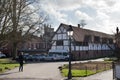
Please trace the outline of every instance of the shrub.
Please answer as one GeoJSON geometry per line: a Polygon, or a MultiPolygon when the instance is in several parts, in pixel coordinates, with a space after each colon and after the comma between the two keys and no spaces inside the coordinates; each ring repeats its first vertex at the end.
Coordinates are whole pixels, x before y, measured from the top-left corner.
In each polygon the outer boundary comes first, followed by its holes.
{"type": "Polygon", "coordinates": [[[2,68],[0,68],[0,72],[2,72],[2,68]]]}

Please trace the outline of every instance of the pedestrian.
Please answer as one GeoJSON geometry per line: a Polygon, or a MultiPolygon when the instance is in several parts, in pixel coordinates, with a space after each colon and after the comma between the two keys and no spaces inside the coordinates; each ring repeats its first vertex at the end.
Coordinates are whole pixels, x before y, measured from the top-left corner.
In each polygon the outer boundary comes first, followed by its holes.
{"type": "Polygon", "coordinates": [[[22,71],[23,71],[23,64],[24,58],[23,57],[23,53],[22,51],[19,55],[19,72],[22,71]]]}

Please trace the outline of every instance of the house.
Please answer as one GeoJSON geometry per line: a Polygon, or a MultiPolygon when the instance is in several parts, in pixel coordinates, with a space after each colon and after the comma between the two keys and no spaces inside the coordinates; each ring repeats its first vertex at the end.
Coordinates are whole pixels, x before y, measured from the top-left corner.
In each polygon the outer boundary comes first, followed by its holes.
{"type": "MultiPolygon", "coordinates": [[[[100,32],[95,31],[86,29],[80,27],[80,25],[76,26],[78,27],[72,26],[73,32],[72,40],[71,45],[72,57],[74,60],[89,59],[93,58],[104,57],[113,55],[113,50],[112,52],[111,48],[114,48],[113,40],[113,36],[111,35],[100,32]]],[[[67,34],[67,31],[69,27],[69,25],[61,23],[57,30],[56,31],[52,39],[52,45],[49,51],[49,54],[62,54],[67,55],[69,52],[69,38],[67,34]]]]}
{"type": "Polygon", "coordinates": [[[42,37],[35,36],[33,35],[30,40],[28,40],[22,43],[18,50],[19,51],[21,51],[25,53],[36,54],[42,53],[46,53],[46,48],[45,43],[42,38],[42,37]]]}
{"type": "Polygon", "coordinates": [[[33,35],[28,35],[31,36],[30,39],[31,40],[28,40],[22,43],[22,45],[20,49],[18,50],[21,51],[28,53],[34,54],[37,53],[35,54],[43,53],[47,53],[49,48],[50,48],[51,44],[51,37],[53,36],[54,32],[54,28],[51,28],[51,25],[44,24],[43,28],[44,26],[44,32],[40,37],[33,35]]]}

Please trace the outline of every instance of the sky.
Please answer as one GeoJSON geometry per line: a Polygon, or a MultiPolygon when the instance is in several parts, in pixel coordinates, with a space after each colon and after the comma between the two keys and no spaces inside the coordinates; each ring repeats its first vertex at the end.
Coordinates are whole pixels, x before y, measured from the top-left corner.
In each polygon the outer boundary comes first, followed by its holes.
{"type": "Polygon", "coordinates": [[[77,26],[78,23],[79,25],[81,20],[85,20],[85,23],[88,24],[84,26],[85,29],[89,29],[106,33],[111,34],[115,33],[116,27],[119,27],[120,25],[120,0],[40,0],[39,4],[41,7],[42,11],[43,11],[49,16],[49,20],[48,23],[50,23],[55,30],[59,27],[60,23],[64,23],[70,25],[77,26]]]}

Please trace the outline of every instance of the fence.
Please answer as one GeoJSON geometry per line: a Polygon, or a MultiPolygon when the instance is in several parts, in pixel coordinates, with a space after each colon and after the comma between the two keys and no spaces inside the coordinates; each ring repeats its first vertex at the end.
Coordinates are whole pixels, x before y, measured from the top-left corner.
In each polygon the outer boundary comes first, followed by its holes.
{"type": "Polygon", "coordinates": [[[88,62],[86,63],[76,63],[72,65],[72,69],[83,70],[84,70],[84,71],[86,75],[86,76],[92,74],[97,73],[102,71],[106,71],[107,70],[112,69],[112,64],[107,62],[88,62]]]}

